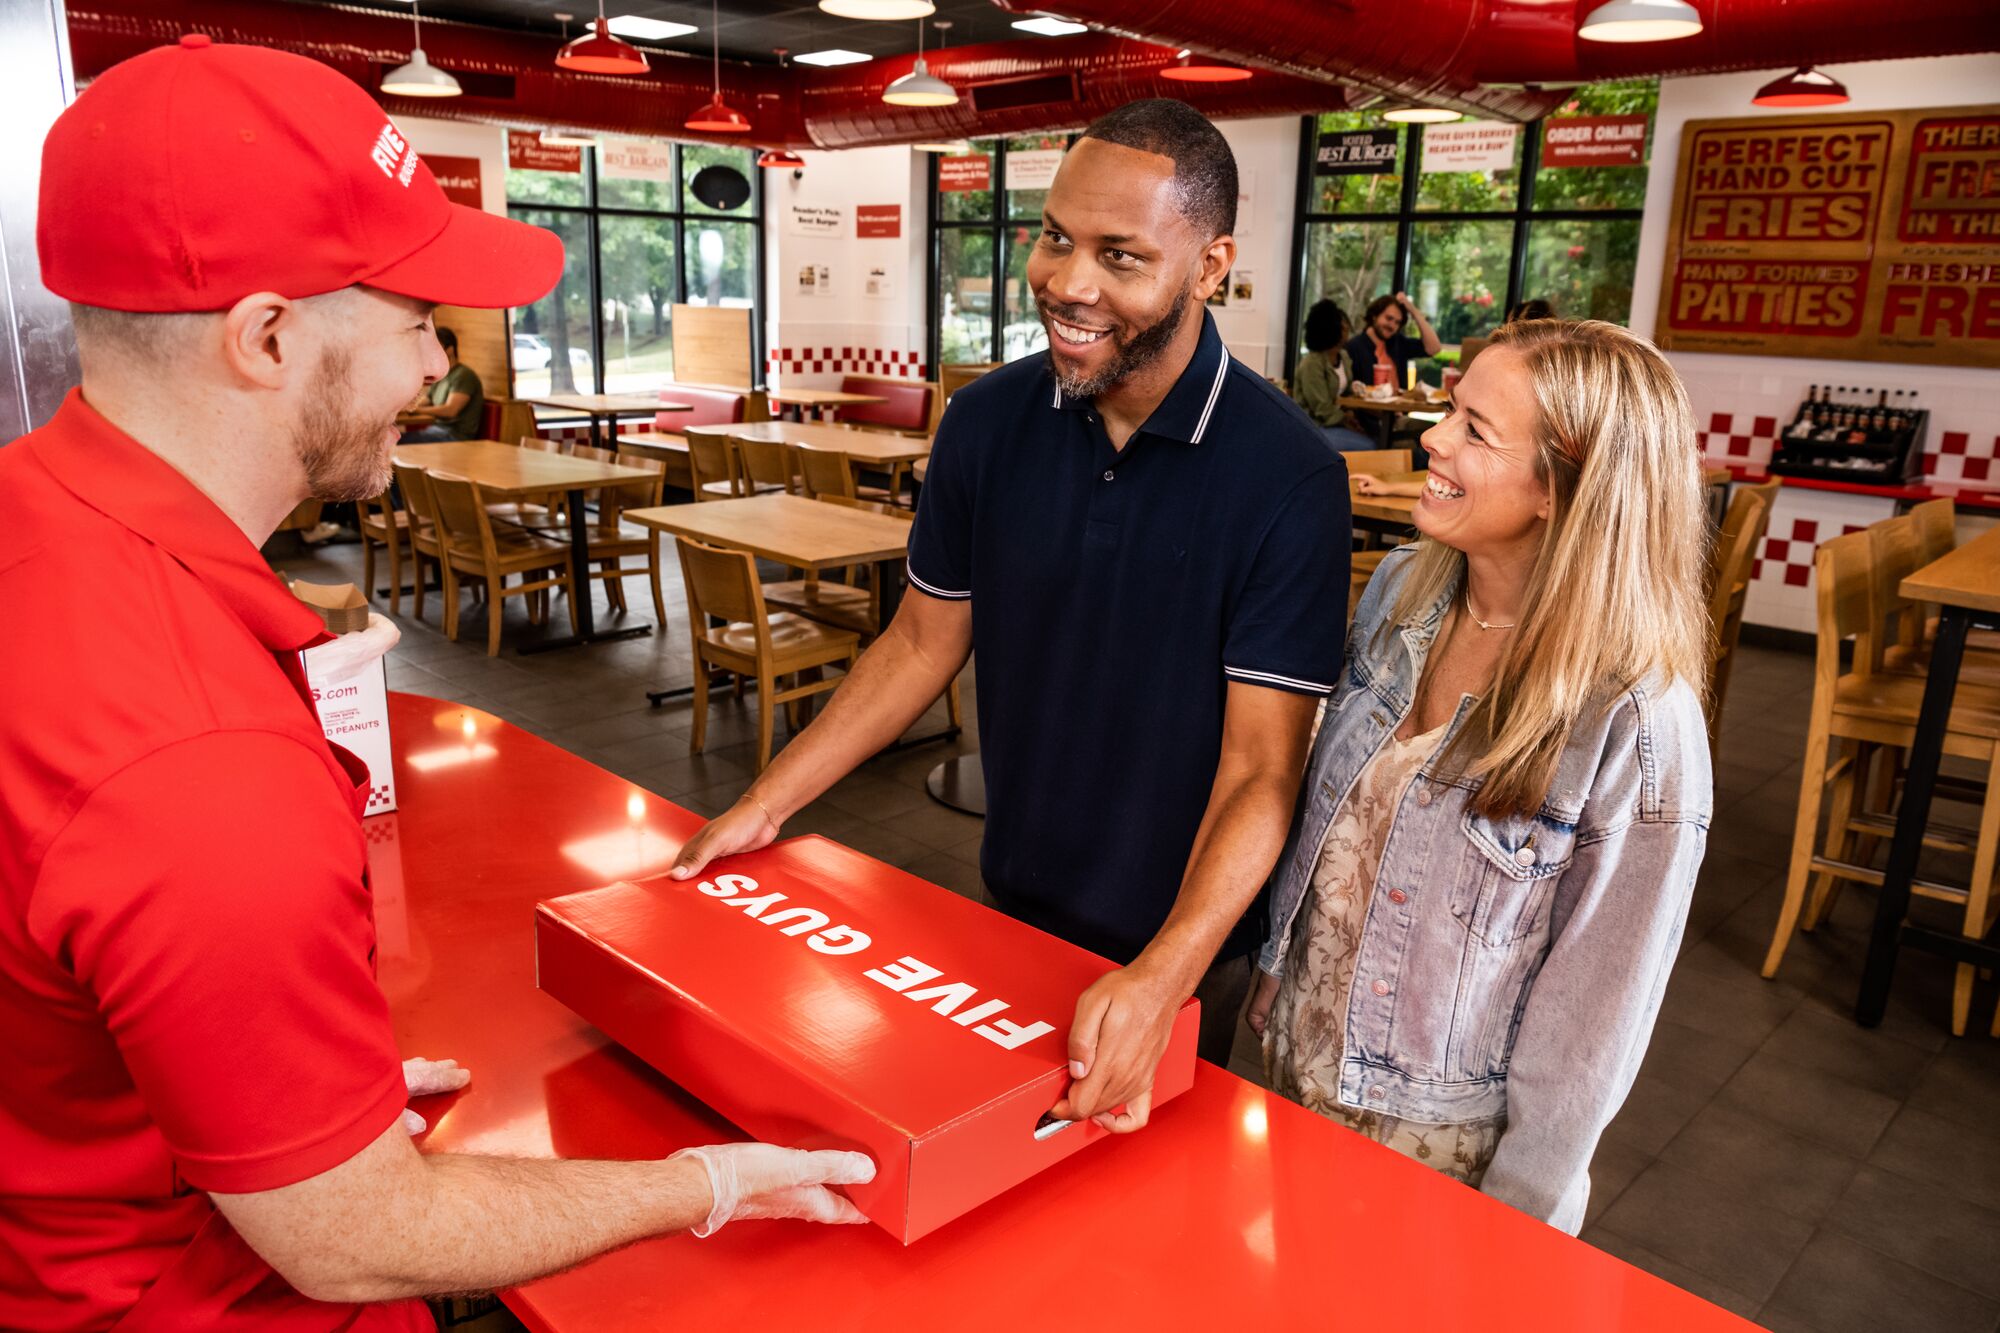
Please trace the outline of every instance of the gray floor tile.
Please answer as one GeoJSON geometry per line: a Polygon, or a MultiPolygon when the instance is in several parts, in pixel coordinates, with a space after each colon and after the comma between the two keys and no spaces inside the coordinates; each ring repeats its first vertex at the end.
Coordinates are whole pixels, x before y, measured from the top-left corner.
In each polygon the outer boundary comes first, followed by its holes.
{"type": "Polygon", "coordinates": [[[1730,1105],[1715,1103],[1702,1110],[1663,1150],[1661,1160],[1707,1179],[1731,1191],[1748,1190],[1763,1205],[1810,1223],[1822,1219],[1847,1187],[1859,1165],[1858,1160],[1796,1137],[1773,1123],[1730,1105]]]}
{"type": "Polygon", "coordinates": [[[1986,1206],[2000,1198],[2000,1136],[1991,1126],[1979,1131],[1907,1106],[1895,1118],[1867,1159],[1869,1164],[1944,1190],[1963,1200],[1986,1206]]]}
{"type": "Polygon", "coordinates": [[[1690,1093],[1710,1095],[1719,1090],[1756,1050],[1756,1042],[1701,1031],[1670,1019],[1661,1019],[1655,1026],[1642,1067],[1643,1074],[1666,1081],[1690,1093]]]}
{"type": "Polygon", "coordinates": [[[1578,1238],[1588,1244],[1668,1282],[1677,1287],[1745,1318],[1753,1318],[1761,1302],[1732,1289],[1701,1273],[1659,1255],[1632,1241],[1598,1227],[1587,1227],[1578,1238]]]}
{"type": "Polygon", "coordinates": [[[843,836],[842,841],[847,845],[877,859],[902,868],[906,868],[932,854],[934,849],[889,827],[864,822],[856,825],[843,836]]]}
{"type": "Polygon", "coordinates": [[[1758,1202],[1743,1192],[1720,1187],[1708,1178],[1661,1161],[1647,1168],[1599,1220],[1598,1229],[1618,1235],[1733,1291],[1758,1300],[1767,1299],[1814,1231],[1813,1225],[1758,1202]]]}
{"type": "Polygon", "coordinates": [[[1778,1028],[1799,1004],[1803,993],[1783,981],[1765,982],[1752,973],[1737,978],[1690,969],[1677,969],[1669,983],[1661,1012],[1663,1017],[1713,1036],[1744,1042],[1760,1042],[1778,1028]]]}
{"type": "Polygon", "coordinates": [[[1891,1096],[1859,1086],[1821,1070],[1791,1062],[1774,1053],[1768,1046],[1750,1059],[1722,1088],[1719,1102],[1756,1115],[1814,1143],[1858,1159],[1871,1150],[1899,1108],[1899,1102],[1891,1096]]]}
{"type": "Polygon", "coordinates": [[[1585,1219],[1586,1227],[1593,1225],[1643,1170],[1654,1160],[1652,1156],[1624,1142],[1613,1139],[1603,1139],[1599,1144],[1590,1164],[1591,1191],[1585,1219]]]}
{"type": "Polygon", "coordinates": [[[1625,1103],[1607,1126],[1604,1138],[1622,1142],[1650,1156],[1656,1156],[1712,1098],[1712,1094],[1677,1086],[1663,1079],[1653,1078],[1643,1073],[1636,1078],[1625,1103]]]}
{"type": "Polygon", "coordinates": [[[1823,1333],[1990,1333],[2000,1315],[2000,1303],[1947,1283],[1847,1237],[1830,1233],[1817,1236],[1809,1243],[1766,1306],[1764,1314],[1778,1313],[1805,1320],[1823,1333]]]}
{"type": "MultiPolygon", "coordinates": [[[[1968,1025],[1974,1035],[1949,1044],[1922,1073],[1909,1094],[1908,1105],[1990,1135],[2000,1135],[2000,1044],[1978,1035],[1978,1024],[1968,1025]]],[[[1975,1005],[1974,1017],[1984,1017],[1980,1006],[1975,1005]]]]}
{"type": "Polygon", "coordinates": [[[1927,1053],[1878,1030],[1863,1029],[1848,1016],[1836,1016],[1810,1005],[1802,1006],[1774,1031],[1762,1051],[1790,1062],[1827,1073],[1846,1082],[1900,1099],[1907,1094],[1931,1057],[1927,1053]]]}
{"type": "Polygon", "coordinates": [[[1951,1197],[1933,1187],[1871,1166],[1862,1166],[1824,1225],[1919,1269],[1989,1297],[2000,1299],[2000,1209],[1951,1197]]]}

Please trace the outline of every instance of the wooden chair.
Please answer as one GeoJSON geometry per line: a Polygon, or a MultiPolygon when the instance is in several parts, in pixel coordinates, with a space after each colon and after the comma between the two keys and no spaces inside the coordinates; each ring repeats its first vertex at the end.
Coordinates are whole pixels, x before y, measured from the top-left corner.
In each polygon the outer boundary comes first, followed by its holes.
{"type": "MultiPolygon", "coordinates": [[[[567,594],[572,630],[576,628],[577,610],[566,545],[542,535],[493,524],[477,483],[447,472],[428,473],[428,488],[435,510],[443,558],[446,634],[455,641],[458,636],[458,572],[484,580],[488,614],[488,656],[498,656],[505,598],[562,589],[567,594]],[[523,582],[508,587],[506,577],[519,574],[523,582]]],[[[538,622],[546,616],[546,597],[529,602],[531,620],[538,622]]]]}
{"type": "MultiPolygon", "coordinates": [[[[1856,793],[1864,743],[1909,748],[1926,682],[1883,670],[1887,620],[1909,606],[1896,589],[1907,557],[1897,554],[1910,529],[1905,517],[1824,542],[1816,552],[1817,649],[1814,693],[1790,867],[1780,915],[1762,971],[1767,978],[1775,973],[1803,910],[1808,930],[1823,918],[1840,879],[1880,885],[1882,873],[1852,859],[1857,835],[1881,839],[1894,830],[1888,814],[1857,810],[1856,793]],[[1829,787],[1832,791],[1824,854],[1814,855],[1821,806],[1829,787]],[[1852,670],[1841,672],[1840,645],[1853,638],[1852,670]],[[1807,880],[1817,875],[1807,911],[1807,880]],[[1837,741],[1842,753],[1829,764],[1829,756],[1837,741]]],[[[1924,845],[1973,853],[1972,877],[1966,889],[1918,879],[1913,894],[1965,905],[1966,933],[1981,936],[1991,925],[1996,854],[2000,845],[2000,691],[1961,682],[1947,726],[1942,752],[1984,764],[1987,771],[1982,816],[1972,843],[1927,828],[1924,845]]],[[[1953,1032],[1962,1034],[1969,1012],[1973,970],[1962,966],[1954,996],[1953,1032]]]]}
{"type": "Polygon", "coordinates": [[[755,679],[758,716],[758,772],[768,765],[772,752],[775,707],[836,689],[839,679],[798,680],[780,692],[776,680],[836,664],[851,669],[859,648],[858,635],[795,614],[769,611],[757,580],[755,559],[746,552],[675,538],[686,589],[694,662],[692,753],[701,753],[705,745],[710,672],[719,669],[755,679]]]}
{"type": "Polygon", "coordinates": [[[390,489],[386,488],[380,494],[357,501],[357,524],[363,544],[363,592],[371,601],[375,595],[375,552],[378,545],[386,548],[390,590],[389,604],[392,617],[400,613],[402,551],[410,540],[409,529],[415,517],[408,509],[397,509],[392,502],[390,489]]]}
{"type": "Polygon", "coordinates": [[[1376,449],[1346,451],[1340,456],[1345,460],[1349,475],[1386,475],[1406,473],[1412,471],[1413,451],[1409,449],[1376,449]]]}
{"type": "Polygon", "coordinates": [[[1002,362],[947,364],[940,367],[939,382],[940,411],[959,389],[1002,365],[1002,362]]]}
{"type": "MultiPolygon", "coordinates": [[[[621,448],[618,452],[579,445],[576,456],[651,472],[650,478],[606,485],[586,492],[595,499],[594,513],[585,513],[588,579],[606,581],[609,604],[621,613],[629,609],[624,591],[624,579],[643,574],[648,580],[659,624],[667,621],[661,577],[658,531],[625,521],[622,516],[627,510],[661,505],[666,469],[659,460],[621,448]],[[643,561],[638,566],[623,563],[631,557],[643,561]]],[[[573,538],[568,526],[537,529],[538,533],[567,547],[573,538]]]]}
{"type": "Polygon", "coordinates": [[[793,447],[779,442],[747,439],[732,440],[745,490],[750,494],[786,493],[795,494],[800,490],[793,447]]]}
{"type": "Polygon", "coordinates": [[[862,485],[857,479],[851,456],[841,451],[802,448],[797,451],[804,494],[814,498],[837,496],[874,501],[893,502],[894,497],[889,489],[870,485],[862,485]]]}
{"type": "MultiPolygon", "coordinates": [[[[1348,602],[1348,614],[1350,621],[1368,582],[1394,543],[1381,541],[1381,534],[1358,530],[1355,534],[1357,546],[1350,559],[1350,594],[1348,602]]],[[[1351,450],[1342,454],[1350,475],[1394,476],[1412,472],[1413,452],[1408,449],[1351,450]]]]}
{"type": "Polygon", "coordinates": [[[728,435],[719,430],[691,427],[684,432],[695,501],[709,501],[739,497],[745,494],[741,484],[734,442],[728,435]]]}
{"type": "Polygon", "coordinates": [[[1720,735],[1720,718],[1743,620],[1749,578],[1759,544],[1768,525],[1768,505],[1763,494],[1753,487],[1736,496],[1712,550],[1708,590],[1709,619],[1713,632],[1709,678],[1706,695],[1711,753],[1715,751],[1720,735]]]}
{"type": "MultiPolygon", "coordinates": [[[[436,513],[426,472],[420,465],[402,460],[392,460],[393,485],[401,494],[411,518],[405,529],[411,550],[415,618],[422,623],[427,586],[426,558],[441,566],[442,554],[436,523],[436,513]]],[[[392,613],[399,598],[399,592],[392,595],[392,613]]]]}

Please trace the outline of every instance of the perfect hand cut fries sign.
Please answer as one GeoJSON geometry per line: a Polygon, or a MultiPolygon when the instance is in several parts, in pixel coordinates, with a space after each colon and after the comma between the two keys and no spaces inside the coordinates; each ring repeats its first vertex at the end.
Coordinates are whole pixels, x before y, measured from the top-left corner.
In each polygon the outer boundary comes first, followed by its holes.
{"type": "MultiPolygon", "coordinates": [[[[1067,1089],[1067,1029],[1078,995],[1112,964],[964,898],[821,838],[801,838],[726,862],[726,871],[694,882],[652,878],[542,902],[536,912],[538,985],[734,1123],[762,1140],[805,1148],[836,1147],[866,1151],[878,1164],[876,1180],[846,1191],[868,1216],[907,1244],[1107,1134],[1094,1124],[1074,1124],[1051,1134],[1042,1120],[1067,1089]]],[[[1191,999],[1182,1007],[1153,1088],[1155,1107],[1191,1085],[1199,1006],[1191,999]]]]}

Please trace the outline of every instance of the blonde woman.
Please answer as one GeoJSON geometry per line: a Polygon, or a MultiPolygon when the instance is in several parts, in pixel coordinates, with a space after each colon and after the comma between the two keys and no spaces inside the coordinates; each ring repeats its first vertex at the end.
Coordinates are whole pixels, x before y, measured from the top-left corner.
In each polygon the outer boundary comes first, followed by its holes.
{"type": "Polygon", "coordinates": [[[1414,518],[1422,539],[1386,558],[1364,594],[1349,638],[1348,671],[1317,734],[1299,810],[1273,879],[1272,925],[1250,1011],[1275,1088],[1293,1099],[1571,1233],[1583,1223],[1593,1149],[1637,1073],[1677,948],[1706,838],[1713,796],[1701,699],[1708,631],[1700,594],[1706,535],[1691,410],[1675,374],[1652,346],[1607,323],[1542,320],[1503,327],[1461,382],[1448,414],[1422,440],[1433,461],[1414,518]]]}

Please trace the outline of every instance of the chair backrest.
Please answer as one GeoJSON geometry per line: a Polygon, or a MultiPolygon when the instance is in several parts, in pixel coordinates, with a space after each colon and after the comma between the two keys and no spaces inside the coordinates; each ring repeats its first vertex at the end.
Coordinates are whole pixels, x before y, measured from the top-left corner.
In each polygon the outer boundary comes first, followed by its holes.
{"type": "Polygon", "coordinates": [[[441,471],[433,471],[428,474],[428,484],[442,541],[461,550],[477,549],[490,560],[495,554],[491,523],[477,484],[459,475],[441,471]]]}
{"type": "Polygon", "coordinates": [[[617,463],[617,451],[579,443],[573,446],[569,452],[574,457],[604,463],[617,463]]]}
{"type": "MultiPolygon", "coordinates": [[[[1909,640],[1904,631],[1905,622],[1922,616],[1923,607],[1903,596],[1900,586],[1904,578],[1913,573],[1925,563],[1921,553],[1917,520],[1913,514],[1903,514],[1872,524],[1866,530],[1870,538],[1870,574],[1873,626],[1887,636],[1880,638],[1880,645],[1909,640]]],[[[1872,660],[1880,661],[1881,647],[1876,647],[1872,660]]]]}
{"type": "Polygon", "coordinates": [[[792,447],[781,442],[738,438],[734,443],[743,478],[752,492],[759,486],[778,486],[788,493],[797,493],[798,485],[792,447]]]}
{"type": "Polygon", "coordinates": [[[698,636],[708,616],[732,622],[756,625],[760,652],[768,646],[768,620],[754,559],[748,552],[706,544],[682,536],[675,539],[684,578],[690,622],[698,636]]]}
{"type": "Polygon", "coordinates": [[[385,487],[383,491],[373,496],[361,498],[356,502],[360,527],[363,532],[381,539],[394,540],[396,526],[389,488],[385,487]]]}
{"type": "Polygon", "coordinates": [[[400,459],[392,459],[392,471],[395,482],[411,512],[420,522],[434,525],[436,521],[436,510],[429,486],[428,475],[423,467],[413,462],[400,459]]]}
{"type": "Polygon", "coordinates": [[[1729,507],[1723,518],[1721,530],[1725,537],[1748,521],[1754,521],[1753,550],[1760,546],[1768,531],[1772,511],[1782,484],[1780,479],[1774,478],[1766,482],[1757,484],[1739,483],[1733,488],[1729,507]],[[1760,502],[1761,508],[1753,506],[1753,501],[1760,502]]]}
{"type": "Polygon", "coordinates": [[[615,456],[618,465],[642,470],[655,474],[651,480],[626,482],[606,491],[615,490],[621,498],[620,508],[655,507],[661,505],[667,465],[664,460],[620,447],[615,456]]]}
{"type": "Polygon", "coordinates": [[[913,523],[916,514],[914,510],[901,507],[885,501],[863,500],[854,497],[828,493],[811,497],[822,502],[897,518],[913,523]]]}
{"type": "Polygon", "coordinates": [[[558,454],[568,454],[575,442],[530,435],[524,435],[519,438],[520,447],[558,454]]]}
{"type": "Polygon", "coordinates": [[[504,441],[535,433],[537,424],[534,405],[519,399],[496,399],[488,398],[488,405],[497,403],[499,410],[498,422],[494,432],[487,434],[485,438],[504,441]]]}
{"type": "Polygon", "coordinates": [[[690,385],[674,384],[660,390],[660,401],[688,405],[688,411],[663,411],[656,413],[653,424],[656,430],[677,433],[689,427],[736,424],[745,420],[748,395],[742,391],[690,385]]]}
{"type": "Polygon", "coordinates": [[[939,379],[940,395],[947,405],[952,396],[961,388],[1004,363],[995,363],[947,364],[939,368],[939,379]]]}
{"type": "Polygon", "coordinates": [[[1949,497],[1932,500],[1916,505],[1908,512],[1916,528],[1918,549],[1923,563],[1927,564],[1949,554],[1957,545],[1955,502],[1949,497]]]}
{"type": "Polygon", "coordinates": [[[884,402],[852,405],[839,409],[837,419],[843,423],[872,425],[894,430],[927,431],[931,426],[934,386],[928,382],[912,382],[850,375],[842,378],[841,392],[881,396],[884,402]]]}
{"type": "Polygon", "coordinates": [[[1381,476],[1412,471],[1413,455],[1410,449],[1364,449],[1344,452],[1341,456],[1345,460],[1350,476],[1364,474],[1381,476]]]}
{"type": "Polygon", "coordinates": [[[857,494],[850,458],[846,453],[814,449],[799,449],[798,456],[805,494],[817,498],[841,497],[852,498],[857,494]]]}
{"type": "Polygon", "coordinates": [[[1740,631],[1745,602],[1735,596],[1735,587],[1747,579],[1755,558],[1758,541],[1759,515],[1752,511],[1765,505],[1762,495],[1752,494],[1747,497],[1744,519],[1734,530],[1719,533],[1713,549],[1709,575],[1709,615],[1715,638],[1716,658],[1733,651],[1740,631]]]}
{"type": "Polygon", "coordinates": [[[727,483],[729,495],[741,494],[733,441],[728,436],[710,429],[692,428],[685,432],[694,497],[698,502],[723,498],[707,491],[708,484],[719,482],[727,483]]]}

